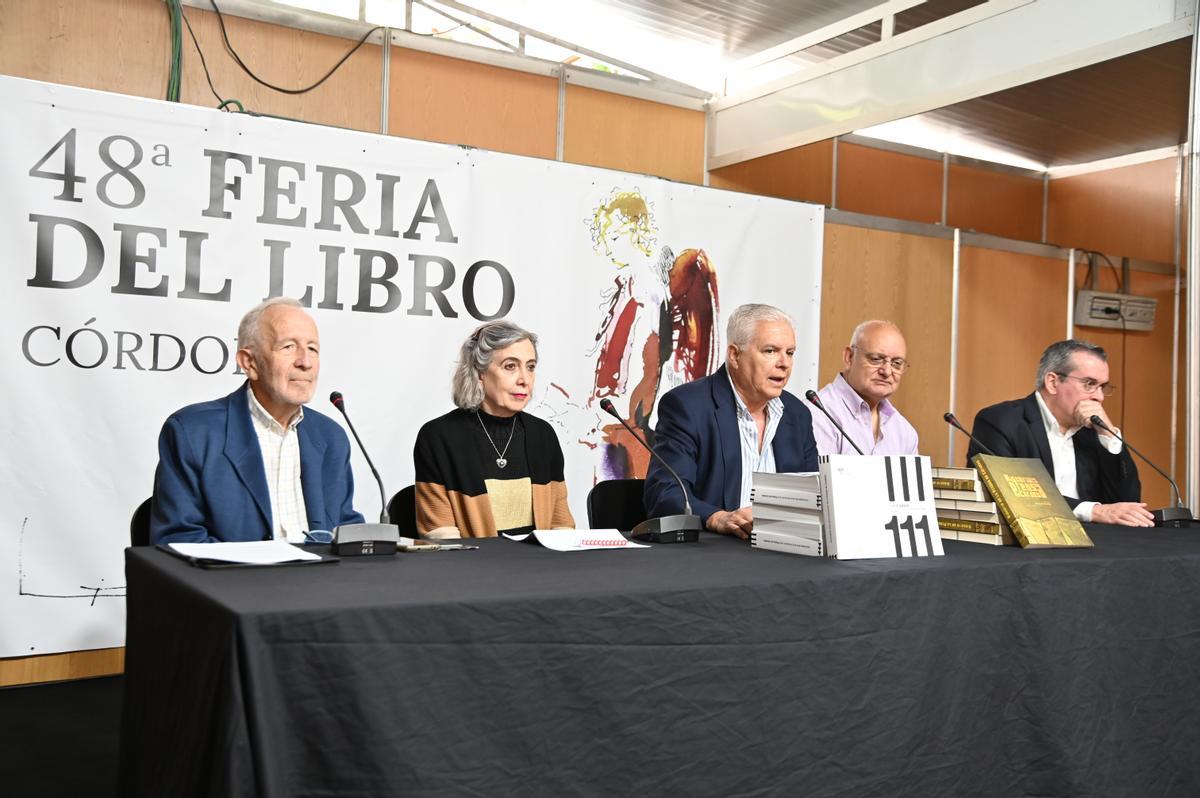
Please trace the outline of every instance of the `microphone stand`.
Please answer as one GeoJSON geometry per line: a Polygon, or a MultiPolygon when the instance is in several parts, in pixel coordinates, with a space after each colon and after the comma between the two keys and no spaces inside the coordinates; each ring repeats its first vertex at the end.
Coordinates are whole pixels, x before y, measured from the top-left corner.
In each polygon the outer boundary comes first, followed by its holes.
{"type": "Polygon", "coordinates": [[[340,392],[335,391],[330,394],[330,402],[339,410],[349,427],[377,482],[383,506],[379,523],[344,524],[335,527],[332,548],[333,553],[340,556],[373,555],[388,555],[397,553],[399,541],[399,526],[390,523],[387,511],[386,496],[381,478],[365,449],[344,407],[344,398],[340,392]]]}
{"type": "Polygon", "coordinates": [[[1119,435],[1097,415],[1093,415],[1089,419],[1093,426],[1104,430],[1120,441],[1141,459],[1149,465],[1169,482],[1175,494],[1175,506],[1159,509],[1152,511],[1155,526],[1165,528],[1185,528],[1191,526],[1194,519],[1190,510],[1183,504],[1179,490],[1174,480],[1165,472],[1119,435]]]}
{"type": "Polygon", "coordinates": [[[817,393],[809,388],[805,395],[807,400],[819,409],[850,445],[857,451],[859,455],[865,455],[861,449],[827,410],[823,405],[817,393]]]}
{"type": "Polygon", "coordinates": [[[943,420],[951,426],[965,435],[973,442],[980,447],[983,452],[989,455],[996,456],[994,452],[975,437],[962,426],[952,412],[947,411],[943,416],[943,420]]]}
{"type": "Polygon", "coordinates": [[[638,524],[631,532],[631,537],[638,540],[660,543],[672,543],[695,542],[699,541],[699,532],[704,529],[703,521],[697,516],[693,514],[685,484],[671,466],[656,452],[642,438],[621,416],[607,397],[600,401],[601,408],[619,421],[622,425],[671,475],[680,487],[684,500],[684,513],[648,519],[638,524]]]}

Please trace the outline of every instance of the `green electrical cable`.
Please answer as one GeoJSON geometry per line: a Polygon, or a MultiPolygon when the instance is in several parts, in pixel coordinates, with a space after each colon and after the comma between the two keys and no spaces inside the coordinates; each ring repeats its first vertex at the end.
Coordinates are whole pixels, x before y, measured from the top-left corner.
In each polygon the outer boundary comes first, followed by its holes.
{"type": "Polygon", "coordinates": [[[176,102],[180,100],[182,77],[182,13],[179,0],[164,0],[169,15],[170,23],[171,50],[166,95],[166,100],[176,102]]]}

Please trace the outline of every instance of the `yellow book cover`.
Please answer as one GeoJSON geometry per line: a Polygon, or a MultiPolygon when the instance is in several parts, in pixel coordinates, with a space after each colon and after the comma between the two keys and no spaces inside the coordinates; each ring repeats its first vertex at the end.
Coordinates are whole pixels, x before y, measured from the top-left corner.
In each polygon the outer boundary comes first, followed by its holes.
{"type": "Polygon", "coordinates": [[[973,460],[983,482],[1021,546],[1029,548],[1076,547],[1094,547],[1093,543],[1077,519],[1040,460],[1029,458],[1007,458],[977,453],[973,460]]]}

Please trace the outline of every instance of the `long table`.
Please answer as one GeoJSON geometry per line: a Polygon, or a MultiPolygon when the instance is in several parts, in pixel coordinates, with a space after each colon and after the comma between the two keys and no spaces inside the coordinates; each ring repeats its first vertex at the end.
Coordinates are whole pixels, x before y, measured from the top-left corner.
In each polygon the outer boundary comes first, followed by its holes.
{"type": "Polygon", "coordinates": [[[950,542],[943,558],[841,562],[761,551],[731,538],[705,536],[700,543],[568,554],[504,540],[484,540],[479,551],[410,554],[301,567],[202,570],[154,549],[127,549],[128,619],[120,794],[124,796],[596,795],[1131,796],[1200,795],[1200,534],[1184,530],[1133,530],[1088,526],[1096,549],[1035,551],[950,542]]]}

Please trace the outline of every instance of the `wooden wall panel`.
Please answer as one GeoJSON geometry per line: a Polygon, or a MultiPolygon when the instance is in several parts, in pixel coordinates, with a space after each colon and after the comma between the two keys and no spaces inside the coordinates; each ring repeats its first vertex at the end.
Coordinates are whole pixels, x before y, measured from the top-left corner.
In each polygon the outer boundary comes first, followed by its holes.
{"type": "Polygon", "coordinates": [[[773,154],[710,171],[710,186],[787,199],[830,205],[832,199],[832,141],[827,140],[773,154]]]}
{"type": "Polygon", "coordinates": [[[0,687],[6,686],[84,678],[123,673],[125,648],[111,648],[23,658],[0,659],[0,687]]]}
{"type": "MultiPolygon", "coordinates": [[[[170,41],[168,13],[162,0],[4,0],[0,6],[0,72],[22,77],[158,99],[164,99],[168,77],[170,41]]],[[[215,14],[190,7],[184,9],[207,60],[214,84],[221,97],[239,99],[247,110],[362,130],[379,130],[381,55],[379,46],[363,45],[326,83],[311,92],[295,96],[278,93],[257,84],[226,54],[215,14]]],[[[321,77],[354,44],[345,39],[274,26],[229,15],[225,17],[230,40],[247,65],[262,79],[289,88],[303,87],[321,77]]],[[[184,29],[184,76],[180,98],[185,102],[214,108],[218,103],[208,87],[197,51],[184,29]]]]}
{"type": "Polygon", "coordinates": [[[576,86],[568,85],[566,94],[564,146],[564,160],[569,162],[655,175],[678,181],[698,184],[703,182],[705,113],[576,86]]]}
{"type": "MultiPolygon", "coordinates": [[[[997,402],[1027,396],[1034,388],[1037,363],[1046,346],[1066,336],[1067,264],[1063,261],[978,248],[963,247],[960,257],[960,290],[959,335],[956,414],[965,427],[971,429],[975,415],[982,408],[997,402]]],[[[956,434],[954,465],[964,465],[967,447],[964,436],[956,434]]]]}
{"type": "MultiPolygon", "coordinates": [[[[1114,257],[1124,255],[1170,263],[1175,257],[1174,234],[1175,158],[1166,159],[1050,181],[1048,228],[1050,239],[1061,244],[1096,249],[1114,257]]],[[[1109,414],[1141,451],[1166,470],[1170,470],[1171,401],[1170,392],[1174,291],[1174,276],[1132,272],[1130,291],[1159,299],[1156,327],[1152,332],[1126,332],[1123,356],[1121,331],[1076,326],[1075,336],[1096,342],[1109,352],[1111,381],[1118,386],[1118,393],[1106,401],[1109,414]]],[[[1139,462],[1144,500],[1155,507],[1170,504],[1170,488],[1152,469],[1139,462]]],[[[1185,409],[1188,398],[1181,391],[1179,405],[1176,480],[1184,476],[1185,409]]],[[[1117,280],[1105,265],[1098,274],[1097,288],[1113,291],[1117,280]]],[[[1086,266],[1078,269],[1078,286],[1085,280],[1086,266]]],[[[1179,372],[1182,387],[1184,364],[1180,359],[1179,372]]]]}
{"type": "MultiPolygon", "coordinates": [[[[382,83],[382,54],[379,46],[364,43],[322,86],[302,95],[288,95],[264,87],[253,80],[226,53],[215,13],[184,7],[206,58],[215,88],[224,98],[237,98],[247,110],[311,122],[373,132],[380,131],[380,95],[382,83]]],[[[354,45],[352,41],[226,15],[225,23],[232,46],[260,79],[285,88],[302,88],[318,80],[354,45]]],[[[218,102],[207,85],[197,52],[184,28],[184,76],[182,101],[215,108],[218,102]]],[[[163,40],[150,44],[167,55],[168,44],[165,32],[163,40]]],[[[150,2],[166,19],[161,3],[150,2]]]]}
{"type": "Polygon", "coordinates": [[[949,400],[950,313],[953,243],[948,240],[832,224],[826,224],[823,263],[819,383],[823,385],[832,380],[840,369],[841,354],[855,326],[864,319],[881,318],[896,322],[905,335],[911,367],[892,400],[919,432],[921,453],[930,455],[936,465],[945,465],[947,428],[941,419],[949,400]]]}
{"type": "Polygon", "coordinates": [[[1041,241],[1042,227],[1043,183],[1040,179],[1010,174],[982,168],[951,163],[947,196],[947,225],[1025,241],[1041,241]]]}
{"type": "Polygon", "coordinates": [[[556,139],[558,94],[557,79],[417,51],[393,48],[391,64],[391,95],[389,107],[389,133],[426,140],[468,145],[497,151],[554,159],[556,152],[556,139]]]}
{"type": "Polygon", "coordinates": [[[1048,240],[1056,244],[1097,250],[1112,255],[1127,256],[1169,263],[1174,263],[1174,226],[1175,158],[1051,180],[1048,204],[1048,240]]]}
{"type": "Polygon", "coordinates": [[[940,161],[847,143],[838,143],[838,177],[837,208],[849,211],[936,224],[941,218],[942,166],[940,161]]]}
{"type": "Polygon", "coordinates": [[[168,75],[169,47],[169,21],[164,3],[147,0],[0,0],[0,73],[27,78],[146,97],[164,98],[168,75]]]}

